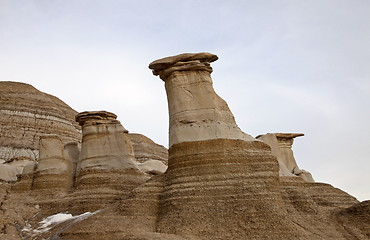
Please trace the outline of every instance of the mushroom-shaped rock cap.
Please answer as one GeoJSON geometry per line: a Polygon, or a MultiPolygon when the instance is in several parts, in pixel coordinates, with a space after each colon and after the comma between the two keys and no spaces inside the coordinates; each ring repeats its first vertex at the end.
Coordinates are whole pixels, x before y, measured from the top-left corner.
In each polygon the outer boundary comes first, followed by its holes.
{"type": "Polygon", "coordinates": [[[281,138],[286,138],[288,139],[297,137],[304,136],[304,134],[302,133],[275,133],[276,137],[281,138]]]}
{"type": "Polygon", "coordinates": [[[104,111],[87,111],[77,114],[75,117],[76,122],[78,122],[82,127],[86,121],[91,120],[114,120],[118,117],[116,115],[110,112],[104,111]]]}
{"type": "Polygon", "coordinates": [[[186,53],[168,57],[157,60],[149,64],[149,68],[152,69],[154,75],[160,75],[160,72],[175,65],[175,64],[179,62],[184,62],[182,63],[197,61],[203,63],[208,63],[216,61],[218,59],[217,55],[216,55],[209,53],[204,52],[202,53],[186,53]]]}
{"type": "MultiPolygon", "coordinates": [[[[272,134],[276,136],[278,138],[283,138],[290,139],[302,136],[304,136],[304,134],[302,133],[267,133],[266,135],[268,134],[272,134]]],[[[256,136],[256,138],[260,138],[260,137],[265,135],[266,134],[264,134],[256,136]]]]}

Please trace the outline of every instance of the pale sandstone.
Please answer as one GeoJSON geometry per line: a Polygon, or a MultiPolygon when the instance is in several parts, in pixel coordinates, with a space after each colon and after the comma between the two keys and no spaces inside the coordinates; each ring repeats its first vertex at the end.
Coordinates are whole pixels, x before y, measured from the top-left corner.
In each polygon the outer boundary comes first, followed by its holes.
{"type": "Polygon", "coordinates": [[[11,182],[13,182],[17,181],[20,175],[22,175],[23,169],[25,165],[31,162],[33,162],[31,159],[22,157],[24,158],[13,159],[7,162],[3,160],[2,159],[2,163],[0,163],[0,180],[11,182]]]}
{"type": "Polygon", "coordinates": [[[18,172],[16,167],[10,166],[6,164],[0,164],[0,180],[4,181],[11,182],[17,181],[17,176],[18,172]]]}
{"type": "Polygon", "coordinates": [[[76,119],[82,127],[82,143],[80,161],[78,168],[78,172],[93,169],[101,170],[113,170],[117,169],[122,170],[138,170],[135,160],[133,147],[127,134],[128,132],[120,123],[116,118],[116,115],[103,111],[98,112],[83,112],[77,115],[76,119]]]}
{"type": "Polygon", "coordinates": [[[237,125],[233,116],[226,102],[215,93],[212,85],[213,83],[210,74],[213,71],[209,63],[217,60],[217,56],[209,53],[200,53],[198,54],[183,54],[176,56],[165,58],[155,61],[149,65],[155,75],[159,75],[165,84],[167,94],[169,113],[169,146],[183,142],[187,142],[217,139],[242,139],[248,141],[255,141],[255,139],[249,135],[242,132],[237,125]]]}
{"type": "MultiPolygon", "coordinates": [[[[307,182],[297,177],[279,176],[279,165],[269,146],[261,141],[249,137],[236,139],[237,134],[223,135],[219,138],[205,127],[199,126],[200,132],[188,130],[184,132],[175,121],[192,121],[196,110],[186,105],[189,99],[180,94],[168,96],[170,119],[170,143],[168,169],[164,174],[152,177],[149,181],[134,189],[129,197],[121,201],[117,207],[113,207],[63,232],[62,239],[99,239],[104,238],[117,239],[270,239],[347,239],[354,236],[358,239],[366,239],[368,223],[358,228],[353,224],[345,228],[338,225],[338,221],[346,222],[350,219],[366,219],[365,215],[352,215],[346,216],[338,211],[342,209],[350,210],[352,205],[358,203],[356,199],[342,191],[327,184],[307,182]],[[180,108],[185,105],[190,114],[178,114],[180,108]],[[336,218],[334,212],[345,219],[336,218]],[[172,101],[179,102],[175,105],[172,101]]],[[[174,92],[168,88],[167,81],[182,75],[182,86],[186,85],[186,81],[197,82],[207,77],[211,70],[209,65],[202,63],[203,59],[217,59],[209,54],[185,54],[154,62],[154,74],[159,75],[166,83],[167,94],[174,92]],[[189,64],[188,60],[195,62],[189,64]]],[[[191,90],[192,99],[200,99],[206,102],[216,94],[212,91],[205,92],[198,90],[203,87],[195,82],[196,88],[191,90]]],[[[221,133],[227,123],[235,127],[231,112],[227,111],[229,118],[220,125],[221,133]]],[[[218,119],[219,114],[205,116],[211,123],[218,119]]],[[[233,128],[232,132],[238,132],[233,128]]]]}
{"type": "Polygon", "coordinates": [[[162,161],[154,160],[149,160],[142,163],[139,163],[138,166],[141,171],[147,174],[157,175],[162,174],[167,170],[167,165],[165,165],[162,161]]]}
{"type": "Polygon", "coordinates": [[[19,175],[19,181],[15,183],[12,189],[13,191],[20,192],[24,192],[32,190],[33,183],[34,179],[35,172],[37,168],[37,162],[30,162],[26,164],[25,164],[23,168],[23,172],[22,173],[20,177],[19,175]]]}
{"type": "Polygon", "coordinates": [[[74,115],[77,113],[61,100],[51,95],[42,92],[30,85],[24,83],[4,81],[0,81],[0,119],[1,123],[0,130],[0,158],[8,161],[22,157],[27,157],[35,161],[38,159],[39,149],[39,136],[45,134],[57,134],[65,144],[70,141],[79,141],[80,137],[80,128],[74,121],[74,115]]]}
{"type": "Polygon", "coordinates": [[[71,197],[78,207],[90,211],[94,211],[111,203],[129,193],[132,189],[145,181],[149,178],[139,168],[135,160],[134,149],[132,145],[127,131],[116,118],[115,114],[104,111],[93,111],[89,112],[83,112],[76,115],[76,120],[82,127],[82,141],[81,150],[76,172],[75,191],[71,197]]]}
{"type": "Polygon", "coordinates": [[[149,138],[141,134],[133,133],[129,133],[128,135],[131,141],[134,151],[135,158],[138,163],[143,163],[147,161],[155,160],[160,161],[164,164],[167,165],[168,159],[168,150],[164,146],[157,144],[154,142],[149,138]]]}
{"type": "Polygon", "coordinates": [[[272,153],[277,159],[279,163],[279,169],[280,167],[279,174],[281,176],[289,176],[293,177],[297,176],[300,177],[306,181],[310,182],[314,182],[312,175],[308,172],[304,170],[299,168],[293,154],[292,147],[293,142],[295,137],[305,136],[301,133],[267,133],[269,134],[259,135],[256,138],[263,141],[268,144],[271,148],[272,153]]]}
{"type": "MultiPolygon", "coordinates": [[[[203,126],[198,126],[206,137],[200,137],[196,131],[188,130],[182,132],[181,127],[170,124],[170,136],[176,137],[169,150],[168,170],[164,173],[150,178],[139,170],[140,165],[149,165],[153,162],[165,164],[162,160],[165,151],[146,140],[144,145],[140,146],[141,136],[132,138],[116,119],[116,115],[105,112],[92,112],[80,114],[80,122],[87,127],[83,136],[81,155],[77,144],[65,145],[57,144],[61,154],[72,162],[80,155],[79,169],[76,187],[71,193],[40,198],[36,190],[20,192],[13,192],[10,184],[0,182],[0,208],[3,218],[0,222],[1,232],[5,233],[6,239],[21,239],[17,230],[27,224],[34,225],[43,218],[59,212],[69,211],[74,215],[99,209],[104,209],[99,213],[81,222],[68,222],[54,227],[47,233],[36,235],[31,239],[66,239],[70,240],[85,239],[124,239],[139,240],[170,239],[174,240],[239,239],[368,239],[370,235],[369,226],[370,206],[369,202],[358,203],[356,199],[346,193],[327,184],[304,181],[301,177],[283,176],[279,173],[279,165],[271,147],[261,141],[240,134],[231,112],[226,108],[227,121],[218,114],[206,114],[205,119],[209,120],[210,130],[203,126]],[[137,168],[132,171],[136,157],[140,158],[137,168]],[[227,135],[225,129],[230,124],[231,134],[227,135]],[[214,129],[222,133],[220,138],[214,133],[214,129]],[[221,119],[220,127],[212,123],[221,119]],[[117,160],[117,156],[122,157],[121,162],[117,160]]],[[[207,86],[208,91],[202,91],[196,88],[204,88],[198,81],[202,82],[212,70],[209,63],[218,58],[212,54],[202,53],[198,54],[183,54],[154,62],[150,65],[155,68],[154,73],[160,75],[163,80],[169,79],[176,80],[176,76],[181,75],[183,81],[179,86],[186,85],[186,81],[193,82],[198,86],[191,89],[193,97],[199,101],[212,102],[206,99],[216,97],[213,89],[207,86]]],[[[182,121],[194,118],[196,108],[186,107],[190,114],[176,115],[173,119],[182,121]]],[[[295,161],[282,162],[288,172],[293,168],[293,176],[300,172],[295,161]]],[[[187,106],[182,95],[177,97],[173,95],[169,98],[169,106],[178,101],[180,106],[187,106]]],[[[284,147],[283,156],[293,157],[289,144],[285,140],[279,145],[284,147]]],[[[174,107],[170,113],[176,113],[182,107],[174,107]]],[[[279,138],[290,138],[295,136],[284,134],[279,138]]],[[[217,103],[224,101],[219,99],[215,103],[217,112],[217,103]]],[[[27,172],[32,173],[31,167],[27,172]]]]}
{"type": "Polygon", "coordinates": [[[55,135],[44,135],[40,137],[40,142],[39,146],[40,156],[38,164],[36,170],[34,178],[33,186],[33,190],[39,190],[37,189],[47,190],[50,192],[60,190],[64,192],[68,192],[72,188],[73,172],[73,163],[69,160],[65,158],[63,144],[59,136],[55,135]]]}

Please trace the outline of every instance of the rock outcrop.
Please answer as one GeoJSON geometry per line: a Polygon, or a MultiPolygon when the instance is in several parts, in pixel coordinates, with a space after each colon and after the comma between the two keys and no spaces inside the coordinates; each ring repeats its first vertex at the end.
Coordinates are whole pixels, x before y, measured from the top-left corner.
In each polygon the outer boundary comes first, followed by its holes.
{"type": "Polygon", "coordinates": [[[52,194],[59,191],[64,192],[70,191],[73,183],[73,164],[70,160],[65,158],[63,144],[59,136],[55,135],[48,135],[44,136],[41,136],[40,141],[39,148],[40,155],[37,167],[35,172],[33,184],[32,188],[36,191],[43,190],[43,195],[47,193],[52,194]]]}
{"type": "Polygon", "coordinates": [[[0,171],[4,173],[0,175],[0,180],[7,181],[17,181],[17,175],[21,174],[25,165],[30,162],[39,160],[39,139],[41,135],[52,134],[59,136],[63,143],[74,141],[79,142],[81,133],[80,128],[73,118],[77,113],[61,100],[51,95],[42,92],[36,89],[32,86],[24,83],[4,81],[0,81],[0,119],[1,123],[0,130],[0,159],[6,162],[0,165],[0,171]]]}
{"type": "Polygon", "coordinates": [[[291,147],[294,138],[303,134],[285,134],[281,133],[262,135],[257,139],[241,131],[225,101],[216,94],[212,86],[210,63],[217,60],[217,56],[209,53],[183,54],[155,61],[148,66],[165,82],[170,116],[169,133],[170,145],[167,169],[166,150],[142,135],[128,133],[113,113],[103,111],[79,113],[75,118],[82,127],[82,147],[74,140],[64,145],[58,136],[51,135],[40,138],[40,160],[27,163],[20,181],[13,184],[0,182],[0,211],[3,217],[0,222],[1,233],[8,239],[66,239],[70,240],[93,239],[121,239],[142,240],[169,239],[173,240],[250,239],[370,239],[370,205],[368,201],[360,203],[352,196],[327,184],[314,182],[308,173],[298,168],[291,147]],[[48,216],[67,211],[75,216],[47,228],[36,225],[48,216]]]}
{"type": "Polygon", "coordinates": [[[167,94],[169,113],[169,146],[183,142],[189,142],[216,139],[243,139],[249,141],[253,141],[253,137],[242,132],[237,125],[234,118],[225,101],[216,94],[212,86],[212,80],[210,74],[212,70],[210,63],[218,59],[217,55],[206,53],[200,53],[198,54],[183,54],[154,61],[149,66],[153,71],[153,75],[159,75],[165,84],[167,94]]]}
{"type": "Polygon", "coordinates": [[[80,127],[73,121],[74,117],[77,113],[61,100],[51,95],[39,91],[32,86],[24,83],[0,81],[0,118],[1,122],[0,131],[0,159],[7,161],[18,158],[26,157],[33,160],[38,160],[39,151],[39,136],[47,134],[54,134],[59,136],[63,143],[74,141],[80,141],[80,127]]]}
{"type": "Polygon", "coordinates": [[[76,116],[76,120],[82,127],[82,143],[80,157],[76,172],[76,180],[75,185],[76,191],[75,195],[82,196],[84,201],[94,205],[99,205],[98,207],[94,207],[94,211],[114,200],[119,198],[128,193],[135,187],[145,182],[148,178],[139,168],[136,162],[133,148],[127,131],[116,118],[115,114],[104,111],[96,112],[84,112],[80,113],[76,116]],[[99,194],[103,199],[98,198],[99,194]]]}
{"type": "Polygon", "coordinates": [[[296,176],[300,177],[306,181],[310,182],[314,182],[312,175],[308,172],[304,170],[299,168],[293,154],[292,147],[293,142],[295,137],[305,136],[301,133],[269,133],[264,135],[258,135],[256,138],[263,141],[268,144],[271,148],[272,154],[277,158],[279,165],[279,176],[296,176]]]}
{"type": "Polygon", "coordinates": [[[168,149],[164,147],[161,145],[157,144],[147,137],[141,134],[133,133],[128,133],[128,135],[131,141],[132,145],[134,149],[135,158],[138,163],[143,163],[147,161],[160,161],[164,164],[167,165],[168,159],[168,149]]]}

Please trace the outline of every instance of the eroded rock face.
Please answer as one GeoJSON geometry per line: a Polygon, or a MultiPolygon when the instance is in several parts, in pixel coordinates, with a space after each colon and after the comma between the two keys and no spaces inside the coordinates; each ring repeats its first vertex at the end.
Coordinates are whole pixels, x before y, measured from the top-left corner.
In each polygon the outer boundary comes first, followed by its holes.
{"type": "Polygon", "coordinates": [[[53,193],[53,191],[59,191],[66,192],[70,191],[73,184],[73,164],[70,160],[65,158],[63,144],[59,136],[55,135],[45,135],[40,137],[40,156],[36,170],[32,190],[47,190],[43,192],[48,192],[53,193]]]}
{"type": "Polygon", "coordinates": [[[267,133],[269,134],[261,135],[257,136],[256,138],[261,140],[268,144],[271,148],[272,153],[277,159],[279,163],[279,169],[280,167],[279,174],[281,176],[298,176],[306,181],[310,182],[314,182],[312,175],[308,172],[304,170],[299,168],[293,154],[292,147],[293,142],[295,137],[305,136],[301,133],[267,133]]]}
{"type": "Polygon", "coordinates": [[[216,55],[208,53],[200,53],[196,54],[181,54],[176,56],[164,58],[153,62],[149,65],[155,75],[159,75],[165,84],[168,102],[170,126],[169,135],[169,146],[179,143],[184,142],[198,141],[216,139],[242,139],[248,141],[256,141],[253,137],[242,132],[237,125],[233,116],[226,102],[215,93],[212,85],[213,83],[210,75],[212,71],[210,63],[218,59],[216,55]]]}
{"type": "Polygon", "coordinates": [[[51,95],[39,91],[32,86],[24,83],[3,81],[0,81],[0,119],[1,123],[0,130],[0,159],[7,161],[16,160],[20,158],[27,158],[30,160],[37,161],[39,154],[39,136],[47,134],[55,134],[59,136],[63,143],[74,141],[80,141],[80,127],[73,121],[74,117],[77,113],[61,100],[51,95]]]}
{"type": "Polygon", "coordinates": [[[83,112],[76,115],[76,120],[82,127],[82,144],[76,171],[75,190],[73,194],[74,201],[79,202],[83,209],[96,211],[110,203],[128,194],[135,187],[146,181],[149,177],[140,170],[135,159],[134,149],[132,145],[127,131],[116,118],[115,114],[104,111],[92,111],[88,112],[83,112]]]}
{"type": "MultiPolygon", "coordinates": [[[[358,231],[355,235],[360,239],[366,239],[366,232],[351,226],[351,230],[341,228],[333,219],[333,213],[349,207],[358,202],[355,198],[327,184],[308,182],[292,174],[289,169],[295,169],[297,165],[292,155],[290,138],[295,136],[280,135],[278,140],[275,135],[276,149],[283,148],[281,152],[272,151],[270,146],[241,132],[225,102],[214,93],[210,78],[211,66],[208,64],[218,58],[211,54],[183,54],[153,62],[150,66],[155,74],[159,76],[165,81],[170,115],[170,143],[168,169],[164,174],[152,177],[150,180],[134,189],[128,198],[124,199],[106,213],[102,212],[64,232],[65,239],[97,239],[96,236],[112,239],[284,239],[346,239],[353,234],[347,231],[358,231]],[[276,157],[278,153],[282,156],[281,163],[289,176],[279,174],[280,168],[276,157]],[[104,221],[104,230],[100,227],[104,221]],[[110,220],[113,214],[115,220],[110,220]]],[[[366,224],[360,228],[366,229],[366,224]]]]}
{"type": "Polygon", "coordinates": [[[167,165],[168,159],[168,149],[161,145],[157,144],[154,142],[149,138],[141,134],[133,133],[129,133],[128,135],[131,141],[132,145],[134,149],[135,158],[138,163],[144,163],[147,161],[153,161],[153,160],[162,162],[163,164],[167,165]]]}
{"type": "Polygon", "coordinates": [[[83,130],[81,150],[76,142],[65,144],[51,135],[40,150],[40,163],[27,164],[24,171],[25,180],[35,179],[22,185],[23,179],[13,185],[0,182],[0,212],[4,220],[0,221],[1,232],[8,239],[66,239],[70,240],[93,239],[145,239],[149,240],[168,239],[174,240],[243,239],[369,239],[368,202],[359,203],[355,198],[329,184],[310,182],[296,176],[298,167],[291,150],[293,134],[274,134],[274,145],[269,145],[244,133],[237,127],[232,114],[223,100],[217,96],[212,87],[210,63],[218,58],[214,54],[201,53],[197,54],[183,54],[153,62],[150,68],[166,82],[170,119],[170,144],[168,166],[166,172],[165,150],[142,135],[130,135],[112,113],[103,111],[79,113],[76,118],[83,130]],[[71,171],[65,171],[64,159],[68,161],[74,170],[73,185],[68,193],[47,195],[41,195],[37,175],[38,171],[45,170],[49,182],[63,183],[63,179],[70,179],[71,171]],[[51,231],[40,234],[32,229],[43,218],[63,211],[80,216],[87,211],[96,213],[79,221],[71,220],[52,227],[51,231]],[[61,179],[55,178],[64,172],[70,173],[61,179]],[[286,174],[281,174],[283,165],[286,174]],[[52,168],[59,164],[56,170],[52,168]]]}

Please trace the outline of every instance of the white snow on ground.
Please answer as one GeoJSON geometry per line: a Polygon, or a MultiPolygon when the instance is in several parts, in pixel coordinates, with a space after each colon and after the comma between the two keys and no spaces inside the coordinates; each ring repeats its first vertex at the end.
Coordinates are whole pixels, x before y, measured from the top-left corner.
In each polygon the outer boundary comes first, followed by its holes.
{"type": "Polygon", "coordinates": [[[32,228],[30,224],[26,224],[26,225],[22,230],[22,232],[27,233],[25,234],[36,235],[48,231],[55,226],[68,220],[73,220],[77,222],[81,221],[101,211],[102,210],[98,210],[94,212],[93,213],[89,212],[84,213],[80,215],[72,216],[72,214],[64,213],[59,213],[48,217],[39,222],[39,227],[35,229],[32,228]]]}

